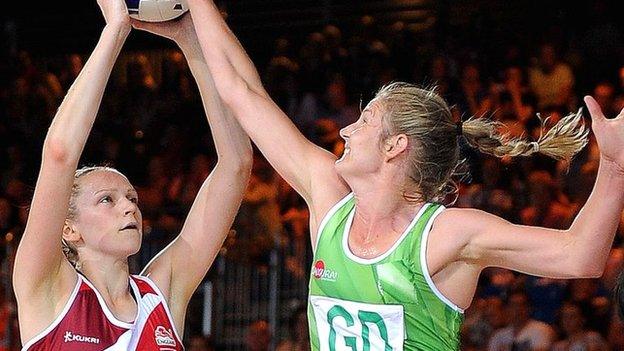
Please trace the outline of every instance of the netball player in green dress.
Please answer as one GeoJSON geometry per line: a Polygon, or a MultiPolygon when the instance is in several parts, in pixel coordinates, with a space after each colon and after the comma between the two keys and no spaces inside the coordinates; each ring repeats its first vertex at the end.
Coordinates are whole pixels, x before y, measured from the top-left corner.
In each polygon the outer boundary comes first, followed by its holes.
{"type": "Polygon", "coordinates": [[[585,102],[592,117],[592,128],[601,151],[600,167],[593,192],[569,229],[561,230],[516,225],[491,214],[474,209],[444,207],[439,202],[447,195],[459,157],[459,138],[482,152],[498,156],[526,156],[537,153],[560,159],[569,159],[587,143],[587,133],[580,113],[566,117],[535,142],[505,139],[499,134],[496,123],[476,117],[458,125],[452,121],[450,109],[439,95],[406,83],[396,83],[383,87],[361,113],[360,119],[340,131],[345,143],[344,155],[339,159],[307,140],[267,94],[251,61],[210,0],[189,0],[189,6],[203,51],[221,97],[268,160],[305,200],[310,210],[311,239],[315,256],[310,279],[309,314],[312,350],[453,350],[459,347],[459,330],[464,310],[471,304],[481,270],[492,265],[535,275],[556,278],[596,277],[601,275],[624,204],[624,113],[611,120],[606,119],[594,99],[586,97],[585,102]]]}

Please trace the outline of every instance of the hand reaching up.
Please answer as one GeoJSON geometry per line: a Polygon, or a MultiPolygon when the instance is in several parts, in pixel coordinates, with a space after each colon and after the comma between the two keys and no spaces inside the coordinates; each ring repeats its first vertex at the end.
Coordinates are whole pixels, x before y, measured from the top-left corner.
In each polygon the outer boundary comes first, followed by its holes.
{"type": "Polygon", "coordinates": [[[131,28],[130,23],[130,19],[125,1],[123,0],[98,0],[97,2],[106,21],[107,25],[118,26],[122,29],[129,31],[131,28]]]}
{"type": "Polygon", "coordinates": [[[197,37],[192,21],[190,13],[186,13],[177,19],[163,22],[147,22],[134,19],[130,20],[133,28],[149,32],[169,39],[174,41],[181,47],[189,45],[195,45],[199,48],[197,37]]]}
{"type": "Polygon", "coordinates": [[[613,163],[624,177],[624,108],[618,115],[611,119],[607,119],[597,102],[590,96],[586,96],[584,100],[589,110],[592,120],[592,129],[595,135],[600,151],[601,157],[605,160],[613,163]]]}

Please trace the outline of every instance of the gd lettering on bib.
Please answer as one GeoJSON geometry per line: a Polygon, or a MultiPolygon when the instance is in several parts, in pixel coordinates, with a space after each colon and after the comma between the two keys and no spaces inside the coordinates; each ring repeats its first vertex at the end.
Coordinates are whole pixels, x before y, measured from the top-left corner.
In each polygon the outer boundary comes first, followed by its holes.
{"type": "Polygon", "coordinates": [[[314,312],[321,351],[402,351],[405,333],[404,328],[404,316],[403,305],[381,305],[361,303],[319,296],[309,296],[314,312]]]}

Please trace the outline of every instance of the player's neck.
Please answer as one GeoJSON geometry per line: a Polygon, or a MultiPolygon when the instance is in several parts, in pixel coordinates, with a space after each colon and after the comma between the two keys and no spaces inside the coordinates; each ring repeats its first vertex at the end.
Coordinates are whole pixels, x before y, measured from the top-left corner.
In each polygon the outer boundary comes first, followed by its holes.
{"type": "Polygon", "coordinates": [[[403,194],[407,182],[403,173],[396,167],[382,167],[376,172],[358,176],[345,177],[345,180],[353,192],[356,199],[356,205],[359,212],[371,220],[378,218],[383,218],[396,213],[401,209],[420,206],[420,205],[406,200],[403,194]]]}
{"type": "Polygon", "coordinates": [[[129,269],[127,259],[122,260],[114,259],[101,259],[99,260],[86,260],[82,262],[81,271],[104,297],[108,300],[114,301],[118,299],[123,299],[127,298],[129,291],[129,269]]]}
{"type": "Polygon", "coordinates": [[[372,226],[389,222],[395,223],[398,218],[401,223],[401,219],[411,221],[416,210],[422,206],[422,203],[416,203],[408,201],[403,195],[398,187],[378,185],[380,186],[371,186],[364,189],[353,189],[356,202],[356,220],[365,222],[372,226]]]}

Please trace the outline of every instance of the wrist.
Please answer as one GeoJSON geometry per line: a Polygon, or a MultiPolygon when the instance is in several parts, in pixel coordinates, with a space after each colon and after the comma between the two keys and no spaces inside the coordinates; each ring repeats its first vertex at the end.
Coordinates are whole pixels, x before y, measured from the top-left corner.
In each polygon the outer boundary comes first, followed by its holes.
{"type": "Polygon", "coordinates": [[[600,160],[600,167],[612,178],[616,178],[624,183],[624,167],[611,159],[601,155],[600,160]]]}
{"type": "Polygon", "coordinates": [[[121,39],[125,39],[129,34],[132,28],[129,22],[125,22],[119,21],[121,22],[115,22],[107,23],[104,28],[104,31],[108,31],[113,33],[120,37],[121,39]]]}
{"type": "Polygon", "coordinates": [[[197,41],[187,40],[176,40],[176,42],[185,56],[188,58],[191,58],[197,56],[203,56],[200,45],[197,41]]]}

